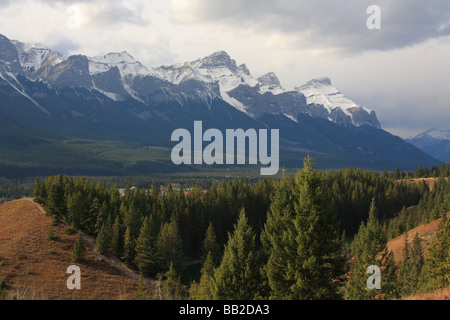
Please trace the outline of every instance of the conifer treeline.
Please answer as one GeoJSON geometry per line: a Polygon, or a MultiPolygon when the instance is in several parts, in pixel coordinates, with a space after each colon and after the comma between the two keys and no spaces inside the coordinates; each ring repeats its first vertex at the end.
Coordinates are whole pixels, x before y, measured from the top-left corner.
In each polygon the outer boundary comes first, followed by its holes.
{"type": "MultiPolygon", "coordinates": [[[[351,279],[367,279],[367,263],[378,263],[383,270],[383,278],[393,286],[375,297],[390,298],[402,293],[390,255],[385,251],[388,227],[380,222],[393,217],[403,208],[421,203],[422,217],[433,217],[448,209],[449,183],[442,180],[436,184],[438,193],[432,194],[425,183],[411,184],[397,182],[393,174],[382,174],[354,169],[323,173],[314,170],[313,161],[308,158],[295,177],[284,176],[279,182],[267,177],[252,185],[242,181],[214,182],[206,193],[197,185],[186,195],[180,187],[133,189],[128,186],[121,196],[117,187],[108,188],[103,184],[90,182],[84,178],[71,178],[64,176],[51,177],[42,182],[36,181],[34,191],[35,199],[45,205],[47,213],[70,223],[73,229],[81,230],[96,237],[98,252],[114,254],[131,267],[146,275],[164,273],[176,282],[176,273],[180,273],[185,262],[200,259],[204,262],[200,282],[191,284],[190,299],[254,299],[258,298],[295,299],[373,298],[364,294],[367,290],[358,283],[345,280],[344,274],[350,270],[351,279]],[[355,236],[351,249],[344,244],[350,237],[355,236]],[[440,205],[440,200],[447,201],[447,207],[440,205]],[[347,264],[351,255],[355,263],[347,264]]],[[[436,251],[448,249],[448,239],[447,246],[441,244],[436,251]]],[[[437,271],[429,266],[427,275],[437,271]]],[[[447,165],[436,172],[448,171],[447,165]]]]}

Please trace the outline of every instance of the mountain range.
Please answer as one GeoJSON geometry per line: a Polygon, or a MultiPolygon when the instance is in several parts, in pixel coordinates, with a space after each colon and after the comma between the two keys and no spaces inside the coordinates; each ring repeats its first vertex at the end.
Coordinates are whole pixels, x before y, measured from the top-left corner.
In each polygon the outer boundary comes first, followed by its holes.
{"type": "Polygon", "coordinates": [[[202,120],[205,128],[232,129],[280,129],[281,166],[298,168],[303,157],[308,154],[315,158],[319,168],[326,169],[348,167],[358,167],[377,170],[412,169],[420,165],[424,166],[439,165],[439,161],[382,129],[375,112],[355,103],[335,88],[328,77],[314,79],[293,89],[284,89],[274,72],[255,78],[245,64],[238,64],[223,50],[191,62],[152,68],[143,65],[127,52],[110,53],[99,57],[80,55],[65,56],[40,44],[28,44],[0,35],[0,176],[23,176],[44,175],[62,172],[69,174],[115,175],[144,174],[177,170],[197,170],[197,168],[174,168],[170,161],[171,133],[178,128],[192,129],[194,120],[202,120]]]}
{"type": "Polygon", "coordinates": [[[411,137],[405,140],[414,145],[435,158],[443,162],[450,163],[450,130],[430,129],[414,137],[411,137]]]}

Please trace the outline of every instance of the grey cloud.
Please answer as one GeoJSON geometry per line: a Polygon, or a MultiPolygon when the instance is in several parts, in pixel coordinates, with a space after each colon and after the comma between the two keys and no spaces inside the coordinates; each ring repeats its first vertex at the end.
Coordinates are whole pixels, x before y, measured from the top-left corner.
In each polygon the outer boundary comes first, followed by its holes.
{"type": "Polygon", "coordinates": [[[0,1],[0,7],[6,7],[10,5],[12,2],[13,4],[13,0],[4,0],[0,1]]]}
{"type": "Polygon", "coordinates": [[[119,23],[141,25],[146,25],[149,23],[141,15],[139,12],[139,7],[135,10],[131,10],[125,7],[124,6],[122,1],[107,1],[108,5],[105,10],[99,13],[93,17],[96,24],[103,25],[111,25],[119,23]]]}
{"type": "MultiPolygon", "coordinates": [[[[105,26],[116,24],[123,24],[146,25],[150,23],[144,19],[141,14],[144,3],[136,8],[131,9],[125,6],[124,4],[127,0],[35,0],[38,2],[52,6],[59,6],[64,5],[68,7],[79,4],[97,4],[99,3],[106,4],[105,9],[99,12],[94,13],[90,12],[84,13],[91,17],[91,24],[98,26],[105,26]]],[[[1,1],[6,1],[3,5],[8,5],[13,3],[15,4],[25,1],[23,0],[0,0],[1,1]]]]}
{"type": "Polygon", "coordinates": [[[71,52],[78,50],[80,47],[78,44],[73,41],[69,39],[63,38],[56,42],[52,47],[52,49],[63,54],[64,55],[68,56],[71,52]]]}
{"type": "MultiPolygon", "coordinates": [[[[319,48],[327,48],[331,47],[348,52],[359,52],[369,50],[387,50],[406,47],[420,43],[432,38],[450,35],[450,1],[434,0],[425,1],[421,0],[344,0],[340,1],[314,0],[293,1],[285,0],[257,0],[253,1],[241,0],[192,0],[193,4],[187,13],[195,23],[221,23],[228,28],[244,28],[263,33],[279,32],[297,37],[299,43],[319,48]],[[381,30],[369,30],[366,26],[366,22],[369,16],[366,11],[369,5],[377,4],[381,9],[381,30]]],[[[182,21],[186,13],[180,12],[173,6],[174,16],[182,21]]]]}

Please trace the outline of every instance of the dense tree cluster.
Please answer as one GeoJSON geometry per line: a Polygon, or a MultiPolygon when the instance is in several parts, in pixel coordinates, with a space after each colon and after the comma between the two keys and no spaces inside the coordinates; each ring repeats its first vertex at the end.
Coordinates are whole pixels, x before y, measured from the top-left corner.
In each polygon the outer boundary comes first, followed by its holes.
{"type": "MultiPolygon", "coordinates": [[[[449,278],[441,275],[448,270],[448,223],[444,224],[437,243],[430,250],[429,258],[424,259],[416,244],[404,254],[410,258],[397,270],[386,244],[390,237],[414,227],[405,208],[417,204],[423,221],[438,218],[448,210],[449,182],[443,179],[436,182],[433,192],[424,184],[397,181],[404,173],[384,174],[353,169],[325,172],[315,171],[313,159],[306,158],[302,169],[293,176],[285,175],[279,180],[267,178],[251,183],[244,180],[213,182],[207,190],[197,186],[190,187],[187,194],[179,184],[162,187],[152,186],[148,189],[132,188],[129,184],[121,195],[117,186],[109,187],[101,183],[93,183],[84,178],[75,178],[59,175],[35,182],[34,198],[45,206],[47,214],[70,223],[72,227],[97,238],[97,251],[114,255],[146,277],[164,273],[166,277],[161,293],[166,298],[185,298],[179,276],[187,262],[201,260],[203,264],[199,281],[190,284],[189,299],[337,299],[341,298],[360,299],[390,298],[414,292],[425,286],[416,283],[425,282],[434,288],[448,284],[449,278]],[[380,266],[383,273],[383,291],[368,292],[365,284],[367,267],[374,264],[380,266]],[[447,249],[447,256],[441,253],[447,249]]],[[[432,171],[440,175],[449,168],[444,167],[432,171]]]]}
{"type": "Polygon", "coordinates": [[[423,195],[418,204],[413,210],[407,210],[405,206],[393,219],[386,223],[388,238],[391,239],[396,237],[416,227],[421,224],[427,223],[435,220],[441,217],[446,213],[450,212],[450,182],[442,177],[439,177],[434,183],[432,193],[424,181],[419,184],[423,195]]]}

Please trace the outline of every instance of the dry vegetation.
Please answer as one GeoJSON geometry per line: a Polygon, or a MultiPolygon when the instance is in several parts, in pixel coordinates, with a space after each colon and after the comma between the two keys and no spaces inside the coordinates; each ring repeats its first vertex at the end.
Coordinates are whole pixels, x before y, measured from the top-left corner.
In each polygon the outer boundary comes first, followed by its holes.
{"type": "MultiPolygon", "coordinates": [[[[397,180],[398,182],[415,183],[420,183],[424,181],[428,184],[428,186],[430,189],[430,191],[433,191],[434,186],[435,182],[440,178],[415,178],[413,179],[397,180]]],[[[449,178],[447,177],[445,179],[447,182],[449,178]]]]}
{"type": "Polygon", "coordinates": [[[446,288],[446,289],[439,290],[435,292],[431,293],[426,293],[408,297],[406,297],[402,300],[450,300],[450,288],[446,288]]]}
{"type": "MultiPolygon", "coordinates": [[[[438,219],[427,224],[421,225],[409,231],[408,232],[408,244],[411,248],[416,232],[421,240],[421,245],[424,258],[427,256],[428,251],[428,247],[433,240],[435,239],[442,219],[438,219]]],[[[405,234],[403,234],[389,241],[387,245],[389,250],[393,252],[397,265],[399,265],[403,259],[404,255],[405,238],[405,234]]],[[[446,215],[450,218],[450,212],[446,215]]]]}
{"type": "Polygon", "coordinates": [[[71,259],[72,247],[77,235],[67,233],[68,228],[62,224],[55,225],[53,232],[56,240],[47,240],[47,232],[52,220],[40,212],[31,201],[24,199],[11,202],[0,204],[0,280],[7,288],[2,293],[2,298],[15,299],[69,300],[73,299],[86,300],[105,300],[134,299],[134,295],[137,289],[138,281],[109,264],[92,250],[88,249],[85,261],[81,263],[73,263],[71,259]],[[70,274],[66,273],[67,267],[75,264],[81,268],[81,290],[69,290],[65,284],[70,274]]]}
{"type": "MultiPolygon", "coordinates": [[[[71,259],[71,251],[77,234],[68,234],[68,228],[60,223],[53,228],[55,240],[47,240],[47,232],[52,219],[42,214],[31,201],[24,199],[0,204],[0,280],[6,284],[6,291],[3,291],[3,298],[10,299],[67,300],[75,299],[84,300],[107,300],[134,299],[138,284],[137,279],[106,262],[107,260],[90,248],[84,262],[75,264],[81,268],[81,290],[67,290],[66,281],[70,275],[66,273],[67,267],[74,264],[71,259]]],[[[421,240],[424,254],[426,257],[428,245],[435,239],[440,219],[408,231],[408,242],[412,244],[415,234],[418,233],[421,240]]],[[[433,293],[423,294],[405,298],[409,300],[450,300],[450,288],[433,293]]],[[[402,235],[388,242],[388,248],[393,251],[395,259],[398,265],[402,260],[405,237],[402,235]]],[[[147,297],[156,296],[151,289],[147,297]]]]}
{"type": "MultiPolygon", "coordinates": [[[[426,224],[421,225],[409,231],[408,232],[408,245],[411,247],[415,236],[417,233],[421,241],[421,245],[424,258],[426,258],[428,253],[428,248],[432,241],[435,241],[440,225],[442,218],[426,224]]],[[[404,234],[389,241],[387,245],[388,249],[392,251],[397,265],[398,266],[400,265],[404,257],[405,235],[404,234]]],[[[444,289],[429,293],[424,293],[403,298],[403,300],[450,300],[450,288],[446,288],[444,289]]],[[[450,218],[450,212],[446,215],[450,218]]]]}

